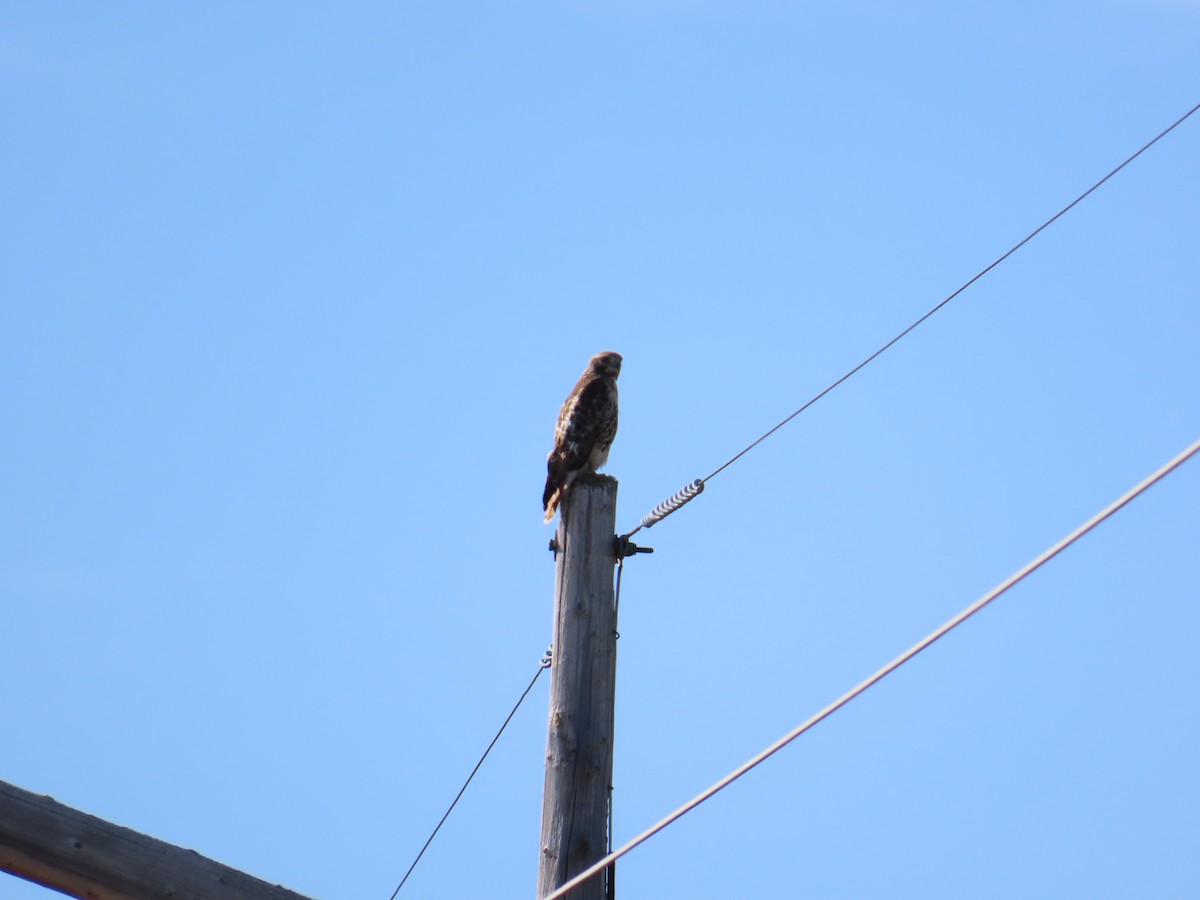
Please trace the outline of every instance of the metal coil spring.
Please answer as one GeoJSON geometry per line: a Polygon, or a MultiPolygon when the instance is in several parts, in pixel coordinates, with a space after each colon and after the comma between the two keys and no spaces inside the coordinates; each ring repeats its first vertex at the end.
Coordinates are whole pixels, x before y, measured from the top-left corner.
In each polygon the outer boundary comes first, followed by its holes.
{"type": "Polygon", "coordinates": [[[649,528],[687,503],[703,491],[704,487],[704,480],[698,478],[657,506],[641,520],[641,527],[649,528]]]}

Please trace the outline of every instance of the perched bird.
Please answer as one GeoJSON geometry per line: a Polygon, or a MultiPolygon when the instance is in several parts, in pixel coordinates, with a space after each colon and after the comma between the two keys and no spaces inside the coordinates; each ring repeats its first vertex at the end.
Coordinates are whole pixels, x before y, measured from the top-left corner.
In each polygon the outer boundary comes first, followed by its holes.
{"type": "Polygon", "coordinates": [[[616,381],[621,368],[622,356],[614,351],[605,351],[593,356],[559,412],[555,432],[554,447],[548,456],[547,467],[548,473],[543,496],[546,523],[550,522],[564,495],[578,475],[593,473],[606,462],[618,426],[618,393],[616,381]]]}

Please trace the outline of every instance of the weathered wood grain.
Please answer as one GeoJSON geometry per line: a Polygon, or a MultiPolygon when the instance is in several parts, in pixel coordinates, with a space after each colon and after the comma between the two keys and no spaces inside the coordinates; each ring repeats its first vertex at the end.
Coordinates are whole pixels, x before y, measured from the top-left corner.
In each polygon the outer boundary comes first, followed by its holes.
{"type": "Polygon", "coordinates": [[[0,871],[46,886],[65,894],[87,900],[307,900],[302,896],[184,849],[60,804],[51,797],[39,795],[0,781],[0,871]]]}
{"type": "MultiPolygon", "coordinates": [[[[611,779],[616,645],[613,574],[616,561],[614,545],[617,481],[609,476],[578,477],[563,504],[557,538],[553,650],[538,893],[543,896],[605,855],[607,806],[611,779]]],[[[570,900],[598,900],[604,896],[604,877],[596,877],[571,892],[570,900]]]]}

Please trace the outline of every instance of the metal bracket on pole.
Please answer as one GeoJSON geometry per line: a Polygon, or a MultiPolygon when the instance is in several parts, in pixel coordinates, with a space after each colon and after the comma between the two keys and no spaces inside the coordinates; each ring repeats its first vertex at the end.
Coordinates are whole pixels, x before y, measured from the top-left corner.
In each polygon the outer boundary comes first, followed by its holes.
{"type": "Polygon", "coordinates": [[[655,549],[648,547],[641,547],[632,542],[626,534],[626,536],[616,535],[614,538],[614,552],[616,560],[621,560],[640,553],[653,553],[655,549]]]}

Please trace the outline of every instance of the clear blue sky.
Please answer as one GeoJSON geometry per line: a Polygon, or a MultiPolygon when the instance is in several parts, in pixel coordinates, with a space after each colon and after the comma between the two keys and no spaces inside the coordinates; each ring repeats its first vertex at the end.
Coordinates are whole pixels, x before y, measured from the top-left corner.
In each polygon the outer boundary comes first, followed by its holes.
{"type": "MultiPolygon", "coordinates": [[[[4,427],[0,538],[4,705],[0,778],[323,899],[385,900],[536,668],[550,634],[553,570],[538,506],[554,415],[588,356],[604,348],[624,353],[622,427],[611,456],[622,531],[687,481],[705,475],[973,275],[1200,99],[1200,4],[1187,0],[1009,3],[574,2],[5,4],[0,14],[0,373],[4,427]]],[[[700,499],[644,536],[657,552],[627,565],[621,609],[615,804],[618,841],[642,830],[904,649],[1200,436],[1200,114],[865,370],[719,476],[700,499]]],[[[1194,461],[949,638],[621,863],[621,897],[1193,897],[1199,895],[1200,462],[1194,461]]],[[[548,680],[543,676],[400,897],[531,897],[535,886],[548,680]]],[[[48,894],[4,877],[2,900],[48,894]]]]}

